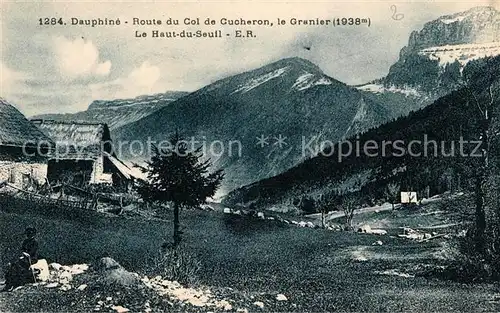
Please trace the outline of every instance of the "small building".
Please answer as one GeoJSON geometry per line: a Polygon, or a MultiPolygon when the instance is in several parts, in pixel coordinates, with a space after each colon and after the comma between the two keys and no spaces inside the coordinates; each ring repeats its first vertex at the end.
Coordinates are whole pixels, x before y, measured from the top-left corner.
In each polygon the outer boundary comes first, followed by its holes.
{"type": "Polygon", "coordinates": [[[80,187],[95,184],[101,184],[113,186],[118,191],[128,191],[134,181],[133,170],[123,162],[117,158],[113,150],[113,145],[108,126],[103,123],[65,122],[49,120],[32,120],[44,134],[53,140],[56,145],[56,149],[49,159],[48,164],[47,177],[50,183],[54,184],[58,182],[80,187]]]}
{"type": "Polygon", "coordinates": [[[0,100],[0,182],[7,182],[21,188],[25,188],[34,183],[42,185],[46,182],[46,178],[48,166],[48,156],[51,152],[54,146],[54,142],[41,131],[32,123],[17,109],[11,104],[1,97],[0,100]]]}
{"type": "Polygon", "coordinates": [[[412,192],[409,191],[405,192],[401,192],[401,203],[403,204],[418,203],[417,194],[417,192],[412,192]]]}

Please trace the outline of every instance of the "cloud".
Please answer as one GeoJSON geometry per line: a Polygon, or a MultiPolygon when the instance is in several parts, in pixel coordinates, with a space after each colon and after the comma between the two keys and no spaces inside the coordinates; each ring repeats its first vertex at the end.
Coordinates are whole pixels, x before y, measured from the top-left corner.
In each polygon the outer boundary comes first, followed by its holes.
{"type": "Polygon", "coordinates": [[[53,46],[56,59],[57,65],[61,75],[70,79],[83,78],[91,76],[106,76],[110,73],[111,67],[111,61],[100,62],[99,57],[99,52],[96,46],[89,40],[85,40],[82,38],[78,38],[74,40],[70,40],[65,37],[54,37],[53,46]]]}
{"type": "Polygon", "coordinates": [[[11,93],[20,84],[27,78],[27,74],[12,69],[8,67],[2,62],[0,62],[0,90],[2,95],[11,93]]]}
{"type": "Polygon", "coordinates": [[[145,61],[140,66],[135,68],[125,77],[119,78],[112,81],[102,83],[92,84],[90,86],[92,93],[92,98],[97,99],[131,98],[141,95],[162,92],[166,91],[165,90],[161,83],[161,73],[160,68],[145,61]]]}

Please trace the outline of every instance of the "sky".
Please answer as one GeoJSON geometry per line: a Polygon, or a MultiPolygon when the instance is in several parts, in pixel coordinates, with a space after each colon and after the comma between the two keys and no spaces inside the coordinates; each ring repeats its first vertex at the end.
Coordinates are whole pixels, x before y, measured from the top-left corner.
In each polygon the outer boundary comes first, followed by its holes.
{"type": "Polygon", "coordinates": [[[480,5],[494,6],[494,1],[409,1],[405,2],[383,1],[275,1],[271,2],[253,1],[192,1],[188,2],[92,1],[66,1],[44,2],[0,2],[0,96],[14,104],[27,116],[43,113],[68,113],[86,110],[93,100],[126,98],[172,90],[193,91],[222,78],[253,69],[283,58],[296,56],[308,59],[319,66],[327,75],[349,84],[360,84],[384,76],[398,57],[400,49],[407,44],[410,33],[423,27],[424,23],[445,15],[456,13],[480,5]],[[287,21],[294,17],[301,19],[345,17],[370,18],[371,25],[354,27],[310,26],[237,27],[233,26],[183,26],[185,17],[205,19],[268,19],[275,23],[278,17],[287,21]],[[188,29],[208,31],[220,28],[225,34],[241,28],[254,30],[255,38],[192,39],[136,38],[135,31],[150,33],[154,29],[165,31],[188,29]],[[39,24],[39,18],[61,17],[71,25],[71,18],[86,19],[105,18],[121,20],[121,26],[96,27],[63,25],[47,26],[39,24]],[[180,20],[180,26],[148,26],[132,25],[133,18],[165,20],[169,18],[180,20]]]}

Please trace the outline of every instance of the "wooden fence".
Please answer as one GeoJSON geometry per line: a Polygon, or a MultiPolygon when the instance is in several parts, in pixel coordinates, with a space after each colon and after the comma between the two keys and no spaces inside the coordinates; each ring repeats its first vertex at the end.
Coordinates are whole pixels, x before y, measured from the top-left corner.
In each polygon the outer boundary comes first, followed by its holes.
{"type": "Polygon", "coordinates": [[[96,209],[97,202],[95,197],[81,197],[77,200],[73,200],[58,198],[53,198],[46,195],[37,194],[29,191],[24,190],[8,183],[6,185],[16,191],[13,193],[3,195],[3,199],[10,198],[16,198],[25,201],[31,205],[42,206],[47,207],[62,208],[76,210],[92,210],[96,209]]]}

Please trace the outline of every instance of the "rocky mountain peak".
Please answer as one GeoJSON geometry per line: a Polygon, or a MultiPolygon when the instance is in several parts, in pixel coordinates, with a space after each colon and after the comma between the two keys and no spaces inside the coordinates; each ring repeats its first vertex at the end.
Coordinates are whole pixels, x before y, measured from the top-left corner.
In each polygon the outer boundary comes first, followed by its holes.
{"type": "Polygon", "coordinates": [[[441,17],[425,24],[422,30],[413,32],[410,36],[408,47],[403,51],[409,53],[426,48],[437,46],[450,45],[495,42],[500,41],[500,12],[491,7],[476,7],[466,11],[441,17]]]}

